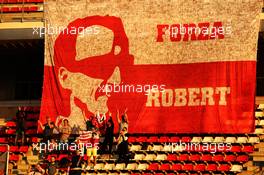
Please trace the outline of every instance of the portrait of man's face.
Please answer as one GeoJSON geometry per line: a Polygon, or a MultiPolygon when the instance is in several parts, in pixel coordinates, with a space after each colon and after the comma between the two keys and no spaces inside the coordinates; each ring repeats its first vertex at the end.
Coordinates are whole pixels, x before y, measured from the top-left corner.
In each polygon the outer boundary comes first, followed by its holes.
{"type": "Polygon", "coordinates": [[[106,114],[109,110],[107,104],[108,99],[111,95],[110,93],[106,93],[107,89],[102,90],[102,87],[107,88],[106,84],[118,84],[122,81],[121,70],[124,64],[133,64],[133,56],[129,54],[128,41],[122,22],[119,18],[107,16],[94,16],[82,19],[78,19],[69,24],[68,28],[70,27],[83,28],[82,32],[75,35],[61,33],[58,37],[55,42],[54,50],[57,50],[54,54],[54,60],[57,73],[58,82],[62,88],[70,92],[70,112],[69,117],[74,115],[73,119],[69,118],[69,123],[72,127],[74,123],[80,126],[83,121],[83,117],[99,112],[99,114],[106,114]],[[86,116],[81,116],[79,119],[75,116],[80,116],[80,113],[85,113],[86,116]]]}
{"type": "MultiPolygon", "coordinates": [[[[75,100],[73,99],[76,98],[86,105],[88,111],[94,114],[98,111],[100,115],[108,112],[107,101],[110,96],[109,94],[102,91],[99,87],[102,87],[106,84],[116,84],[120,83],[121,79],[119,65],[116,65],[112,71],[110,69],[108,74],[102,77],[99,72],[97,76],[95,72],[94,72],[91,74],[83,72],[72,72],[68,70],[64,67],[59,67],[59,73],[58,77],[63,88],[70,89],[72,93],[71,96],[71,100],[75,100]]],[[[76,61],[87,60],[87,66],[92,68],[94,67],[94,71],[96,70],[95,66],[100,67],[102,69],[108,69],[107,65],[99,62],[100,60],[94,56],[99,56],[107,54],[111,52],[113,46],[114,36],[113,32],[109,29],[101,26],[91,26],[90,28],[98,30],[98,35],[94,32],[79,34],[77,38],[76,47],[76,61]],[[94,64],[89,64],[90,59],[96,63],[97,59],[98,59],[98,65],[94,64]]],[[[114,46],[114,54],[117,55],[120,51],[120,46],[114,46]]]]}

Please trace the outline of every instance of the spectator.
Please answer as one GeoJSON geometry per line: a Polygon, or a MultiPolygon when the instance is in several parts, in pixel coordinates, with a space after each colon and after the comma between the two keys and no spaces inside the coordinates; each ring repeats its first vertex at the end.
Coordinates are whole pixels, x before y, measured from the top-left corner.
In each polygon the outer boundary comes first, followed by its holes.
{"type": "Polygon", "coordinates": [[[71,128],[69,124],[67,119],[64,119],[61,127],[60,128],[60,132],[61,136],[60,141],[63,142],[68,142],[69,137],[71,133],[71,128]]]}
{"type": "Polygon", "coordinates": [[[92,136],[90,141],[90,145],[92,145],[88,148],[87,149],[87,168],[90,167],[91,167],[91,158],[93,158],[93,165],[95,166],[96,164],[97,154],[99,139],[99,133],[97,129],[96,128],[92,128],[92,136]]]}
{"type": "Polygon", "coordinates": [[[82,172],[82,170],[78,169],[80,170],[74,169],[77,168],[81,168],[81,163],[82,157],[80,156],[80,152],[78,151],[76,151],[76,154],[72,156],[71,163],[70,169],[71,167],[71,169],[69,173],[71,175],[80,175],[82,172]]]}
{"type": "Polygon", "coordinates": [[[71,168],[75,168],[79,167],[80,168],[81,167],[81,163],[82,157],[80,155],[80,151],[76,151],[76,154],[72,156],[71,164],[71,168]]]}
{"type": "Polygon", "coordinates": [[[44,175],[45,174],[45,170],[38,164],[36,165],[34,165],[30,166],[29,171],[29,175],[44,175]]]}
{"type": "Polygon", "coordinates": [[[126,138],[127,128],[123,128],[121,131],[119,136],[117,140],[117,150],[119,157],[118,156],[118,161],[123,162],[128,162],[128,153],[129,155],[128,145],[127,138],[128,140],[127,136],[126,138]]]}
{"type": "Polygon", "coordinates": [[[57,164],[55,156],[52,156],[47,168],[46,173],[49,175],[56,175],[54,174],[58,173],[58,169],[56,168],[58,168],[58,164],[57,164]]]}
{"type": "Polygon", "coordinates": [[[46,119],[47,123],[43,126],[41,122],[39,120],[38,122],[40,126],[43,131],[43,142],[45,142],[45,143],[49,140],[51,139],[54,126],[53,128],[51,120],[49,116],[47,116],[46,119]]]}
{"type": "Polygon", "coordinates": [[[112,153],[113,138],[114,136],[114,124],[112,118],[113,117],[110,117],[107,122],[106,125],[105,138],[103,142],[103,149],[102,147],[103,151],[104,151],[108,154],[111,155],[112,153]],[[107,147],[108,145],[108,149],[107,151],[107,147]]]}
{"type": "Polygon", "coordinates": [[[122,128],[126,128],[127,132],[128,130],[128,119],[127,112],[127,108],[126,108],[121,118],[121,122],[119,116],[119,110],[117,110],[117,115],[116,116],[119,126],[119,128],[118,133],[119,133],[124,129],[122,128]]]}
{"type": "Polygon", "coordinates": [[[20,137],[21,139],[21,144],[24,145],[25,137],[25,121],[26,115],[25,113],[19,105],[18,110],[16,114],[16,130],[15,145],[17,145],[17,142],[20,137]]]}

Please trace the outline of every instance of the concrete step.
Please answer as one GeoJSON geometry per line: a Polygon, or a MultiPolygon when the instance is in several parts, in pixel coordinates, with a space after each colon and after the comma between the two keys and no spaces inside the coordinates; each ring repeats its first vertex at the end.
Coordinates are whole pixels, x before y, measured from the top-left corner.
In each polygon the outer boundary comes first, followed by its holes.
{"type": "Polygon", "coordinates": [[[260,151],[252,153],[251,152],[250,156],[257,157],[264,157],[264,152],[260,151]]]}
{"type": "Polygon", "coordinates": [[[264,148],[264,142],[260,142],[262,143],[255,144],[254,147],[257,148],[264,148]]]}
{"type": "Polygon", "coordinates": [[[236,174],[239,175],[255,175],[253,174],[257,175],[261,175],[259,174],[255,174],[258,172],[256,171],[243,171],[243,172],[236,174]]]}
{"type": "Polygon", "coordinates": [[[253,161],[264,161],[264,156],[260,157],[253,157],[253,161]]]}

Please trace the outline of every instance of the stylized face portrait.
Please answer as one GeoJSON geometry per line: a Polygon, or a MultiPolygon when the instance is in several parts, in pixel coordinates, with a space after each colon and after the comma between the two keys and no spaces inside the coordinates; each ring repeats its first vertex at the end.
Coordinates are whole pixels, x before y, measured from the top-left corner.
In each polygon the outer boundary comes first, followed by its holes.
{"type": "Polygon", "coordinates": [[[70,34],[65,31],[61,33],[55,41],[54,52],[54,59],[57,77],[60,85],[64,90],[68,91],[70,103],[70,113],[68,117],[69,123],[72,127],[75,124],[84,128],[85,126],[84,118],[88,117],[91,114],[95,114],[98,110],[99,114],[107,113],[109,110],[107,104],[108,99],[111,95],[104,91],[100,91],[101,87],[107,87],[106,84],[117,84],[121,82],[121,76],[120,71],[124,64],[133,64],[133,56],[129,54],[128,43],[128,39],[125,33],[122,22],[119,18],[107,16],[103,17],[99,16],[94,16],[82,19],[78,19],[69,24],[67,29],[76,28],[78,32],[75,34],[70,34]]]}

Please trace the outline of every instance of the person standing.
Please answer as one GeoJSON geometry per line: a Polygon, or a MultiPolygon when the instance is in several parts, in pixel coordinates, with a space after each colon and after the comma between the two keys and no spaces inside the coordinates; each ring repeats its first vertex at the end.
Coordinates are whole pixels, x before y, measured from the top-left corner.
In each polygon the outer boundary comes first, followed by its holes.
{"type": "Polygon", "coordinates": [[[69,124],[67,119],[64,119],[61,127],[60,128],[60,132],[61,136],[60,141],[63,142],[68,142],[70,134],[71,134],[71,126],[69,124]]]}
{"type": "Polygon", "coordinates": [[[107,122],[106,125],[105,138],[103,142],[103,150],[108,154],[111,156],[112,152],[113,141],[114,133],[114,123],[111,116],[110,117],[107,122]],[[108,146],[108,150],[107,148],[108,146]]]}
{"type": "Polygon", "coordinates": [[[119,128],[118,133],[119,133],[124,129],[122,128],[126,128],[126,129],[128,133],[128,120],[127,111],[127,107],[121,117],[121,119],[120,121],[119,115],[119,111],[117,108],[117,116],[116,114],[117,121],[119,125],[119,128]]]}
{"type": "Polygon", "coordinates": [[[49,140],[51,140],[52,135],[53,131],[52,127],[53,128],[52,124],[51,119],[48,115],[46,118],[47,123],[43,126],[41,122],[39,121],[38,121],[40,126],[43,131],[43,142],[45,142],[45,143],[49,140]]]}
{"type": "Polygon", "coordinates": [[[21,144],[24,145],[25,137],[25,125],[26,115],[25,110],[24,112],[20,106],[19,105],[18,110],[16,114],[16,130],[15,145],[17,145],[18,138],[21,137],[21,144]]]}

